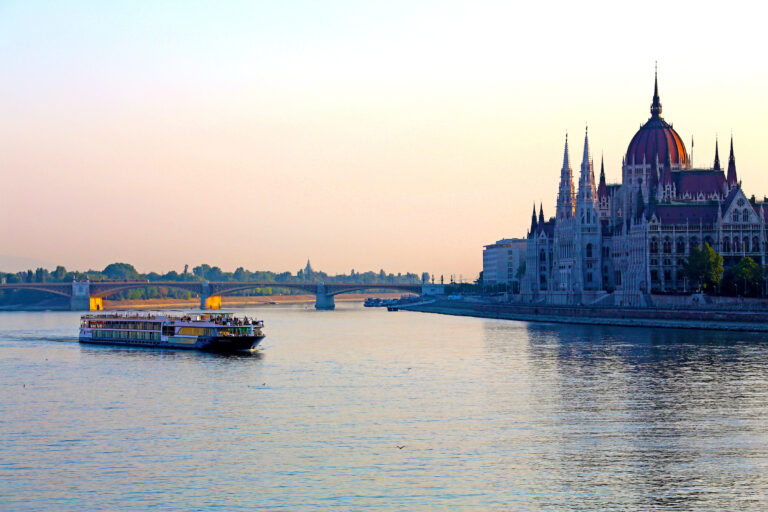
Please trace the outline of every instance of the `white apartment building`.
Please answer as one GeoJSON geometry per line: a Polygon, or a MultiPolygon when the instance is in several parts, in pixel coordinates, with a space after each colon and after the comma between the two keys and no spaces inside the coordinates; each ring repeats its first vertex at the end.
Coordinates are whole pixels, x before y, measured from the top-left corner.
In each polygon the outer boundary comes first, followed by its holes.
{"type": "Polygon", "coordinates": [[[483,285],[490,286],[501,284],[511,285],[510,291],[514,290],[518,292],[520,283],[517,277],[517,273],[519,266],[525,262],[527,243],[527,239],[524,238],[520,239],[501,239],[492,244],[484,246],[483,255],[483,285]]]}

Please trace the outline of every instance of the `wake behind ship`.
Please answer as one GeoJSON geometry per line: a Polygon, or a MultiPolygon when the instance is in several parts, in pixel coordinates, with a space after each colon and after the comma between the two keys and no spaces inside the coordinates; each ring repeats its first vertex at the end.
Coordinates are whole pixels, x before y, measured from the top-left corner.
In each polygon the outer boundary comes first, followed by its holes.
{"type": "Polygon", "coordinates": [[[79,337],[80,343],[134,346],[141,347],[196,350],[229,353],[253,350],[264,337],[263,330],[263,321],[236,317],[231,313],[203,313],[199,312],[174,315],[163,313],[111,313],[87,314],[82,316],[79,337]]]}

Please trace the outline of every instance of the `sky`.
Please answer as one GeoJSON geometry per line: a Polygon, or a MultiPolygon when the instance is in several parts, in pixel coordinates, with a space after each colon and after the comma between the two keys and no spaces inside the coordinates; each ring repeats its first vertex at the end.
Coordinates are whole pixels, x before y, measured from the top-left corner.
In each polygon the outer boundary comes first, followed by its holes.
{"type": "Polygon", "coordinates": [[[258,1],[49,2],[0,0],[0,253],[9,261],[44,261],[76,269],[101,268],[114,261],[132,262],[140,271],[182,270],[185,264],[296,272],[310,258],[314,267],[331,273],[385,269],[389,272],[426,272],[475,279],[482,266],[482,246],[501,238],[525,236],[534,202],[543,203],[546,216],[553,214],[565,133],[570,133],[572,166],[577,173],[587,124],[594,162],[604,156],[608,182],[619,182],[621,159],[636,129],[648,119],[656,60],[663,114],[688,144],[695,137],[694,165],[710,166],[718,136],[723,160],[733,132],[738,173],[747,194],[768,195],[764,138],[768,137],[768,62],[764,57],[763,21],[750,3],[716,4],[672,2],[462,2],[258,1]]]}

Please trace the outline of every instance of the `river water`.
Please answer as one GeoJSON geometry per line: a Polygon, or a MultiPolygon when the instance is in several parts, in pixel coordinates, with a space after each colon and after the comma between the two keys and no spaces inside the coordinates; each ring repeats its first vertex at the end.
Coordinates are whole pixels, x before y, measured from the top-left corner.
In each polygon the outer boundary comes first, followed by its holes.
{"type": "Polygon", "coordinates": [[[81,346],[76,342],[78,313],[0,313],[0,510],[457,510],[763,510],[768,508],[768,344],[764,336],[740,333],[554,325],[366,309],[359,304],[340,303],[336,312],[317,312],[307,306],[277,306],[239,311],[265,319],[267,336],[255,357],[221,356],[192,352],[81,346]]]}

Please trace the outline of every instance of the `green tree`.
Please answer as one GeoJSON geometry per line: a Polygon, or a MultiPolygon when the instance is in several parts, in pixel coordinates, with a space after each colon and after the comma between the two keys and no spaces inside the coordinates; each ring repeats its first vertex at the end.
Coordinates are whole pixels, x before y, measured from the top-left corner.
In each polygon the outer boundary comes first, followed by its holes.
{"type": "Polygon", "coordinates": [[[67,274],[67,272],[64,266],[58,265],[51,275],[52,279],[59,282],[64,281],[67,274]]]}
{"type": "Polygon", "coordinates": [[[754,296],[761,296],[764,283],[762,268],[751,257],[743,257],[737,264],[725,269],[722,288],[724,293],[733,295],[754,296]]]}
{"type": "Polygon", "coordinates": [[[112,263],[106,267],[101,273],[108,279],[114,279],[127,280],[140,278],[140,275],[133,265],[125,263],[112,263]]]}
{"type": "Polygon", "coordinates": [[[695,247],[691,249],[688,260],[684,263],[684,271],[686,275],[691,282],[696,284],[704,290],[712,289],[720,283],[723,275],[723,257],[713,249],[709,244],[705,244],[703,248],[695,247]]]}

